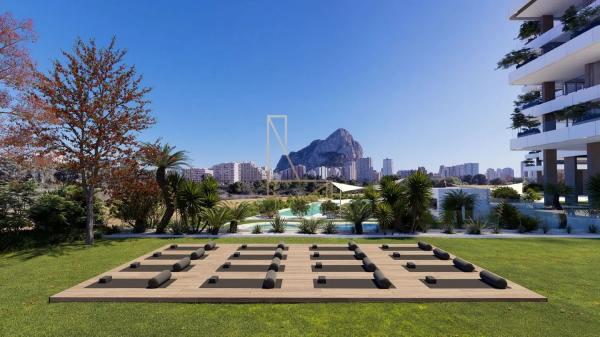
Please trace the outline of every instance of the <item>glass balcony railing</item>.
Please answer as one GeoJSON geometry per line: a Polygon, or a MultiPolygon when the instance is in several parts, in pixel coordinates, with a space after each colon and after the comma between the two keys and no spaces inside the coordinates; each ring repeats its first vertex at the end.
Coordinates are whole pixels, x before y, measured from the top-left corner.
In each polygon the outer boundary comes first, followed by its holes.
{"type": "Polygon", "coordinates": [[[534,134],[538,134],[541,132],[539,128],[531,128],[519,132],[517,133],[517,137],[519,138],[527,136],[534,134]]]}

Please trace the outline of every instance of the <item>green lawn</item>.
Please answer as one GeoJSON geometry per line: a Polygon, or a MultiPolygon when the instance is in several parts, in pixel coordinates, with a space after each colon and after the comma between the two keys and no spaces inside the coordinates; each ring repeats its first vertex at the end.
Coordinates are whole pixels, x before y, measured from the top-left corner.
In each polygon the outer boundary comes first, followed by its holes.
{"type": "MultiPolygon", "coordinates": [[[[600,336],[600,240],[569,239],[439,239],[428,241],[548,297],[549,303],[358,303],[306,304],[221,304],[65,303],[49,304],[47,297],[170,242],[190,242],[195,240],[130,239],[126,240],[102,240],[93,249],[74,244],[47,249],[27,250],[0,255],[0,336],[7,336],[335,336],[600,336]]],[[[337,242],[342,243],[348,240],[288,238],[287,243],[337,242]]],[[[278,242],[280,238],[250,238],[243,242],[278,242]]],[[[369,243],[390,242],[390,240],[356,240],[369,243]]],[[[223,239],[218,242],[241,242],[241,239],[223,239]]]]}

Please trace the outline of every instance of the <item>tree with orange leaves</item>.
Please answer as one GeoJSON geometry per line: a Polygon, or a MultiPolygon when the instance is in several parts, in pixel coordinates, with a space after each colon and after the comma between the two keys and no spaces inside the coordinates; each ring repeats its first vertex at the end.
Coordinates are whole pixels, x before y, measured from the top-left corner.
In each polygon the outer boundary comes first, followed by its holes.
{"type": "Polygon", "coordinates": [[[34,64],[30,57],[27,44],[35,41],[36,38],[31,20],[17,20],[9,13],[0,14],[0,149],[3,158],[15,152],[15,146],[27,144],[26,138],[16,127],[15,120],[19,118],[19,112],[27,105],[24,99],[24,94],[30,86],[34,77],[34,64]]]}
{"type": "Polygon", "coordinates": [[[93,39],[88,42],[77,39],[73,52],[62,52],[66,59],[64,64],[57,59],[48,74],[36,73],[35,90],[31,92],[29,98],[39,110],[34,114],[23,115],[19,126],[30,132],[32,144],[46,151],[54,154],[61,166],[78,173],[78,182],[83,188],[86,198],[86,244],[93,244],[94,212],[93,208],[95,192],[98,188],[104,187],[111,176],[111,171],[122,165],[123,161],[131,158],[138,144],[136,137],[138,133],[152,125],[155,121],[149,114],[147,95],[151,88],[142,86],[142,77],[138,75],[135,68],[127,66],[123,62],[126,52],[116,48],[114,38],[106,48],[98,47],[93,39]]]}

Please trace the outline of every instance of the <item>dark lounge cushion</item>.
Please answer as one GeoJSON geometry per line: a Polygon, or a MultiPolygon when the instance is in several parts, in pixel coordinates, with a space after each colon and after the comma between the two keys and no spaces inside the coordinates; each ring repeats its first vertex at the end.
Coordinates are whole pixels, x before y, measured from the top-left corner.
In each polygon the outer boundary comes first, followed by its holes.
{"type": "Polygon", "coordinates": [[[242,244],[242,247],[240,248],[245,249],[247,248],[247,244],[242,244]]]}
{"type": "Polygon", "coordinates": [[[435,284],[437,283],[437,279],[433,276],[426,276],[425,278],[425,282],[429,284],[435,284]]]}
{"type": "Polygon", "coordinates": [[[218,282],[219,278],[219,276],[211,276],[208,281],[210,282],[208,283],[215,284],[218,282]]]}
{"type": "Polygon", "coordinates": [[[365,270],[369,272],[375,272],[373,271],[377,270],[377,266],[367,257],[366,257],[362,259],[363,266],[365,270]]]}
{"type": "Polygon", "coordinates": [[[323,269],[321,268],[323,267],[322,262],[317,262],[316,261],[315,268],[319,269],[323,269]]]}
{"type": "Polygon", "coordinates": [[[358,247],[356,243],[355,242],[351,240],[351,241],[348,242],[348,246],[350,250],[354,250],[358,247]]]}
{"type": "Polygon", "coordinates": [[[318,245],[316,244],[312,244],[312,249],[317,249],[318,247],[318,245]]]}
{"type": "Polygon", "coordinates": [[[313,255],[313,257],[320,257],[320,252],[314,252],[313,255]]]}
{"type": "Polygon", "coordinates": [[[322,284],[326,284],[326,276],[322,275],[320,276],[318,276],[317,283],[322,284]]]}
{"type": "Polygon", "coordinates": [[[112,276],[108,275],[104,276],[103,276],[99,279],[99,283],[110,283],[108,282],[112,281],[112,276]]]}
{"type": "Polygon", "coordinates": [[[174,249],[178,247],[178,245],[177,244],[173,244],[169,246],[171,247],[169,248],[174,249]]]}
{"type": "Polygon", "coordinates": [[[273,270],[269,270],[267,273],[263,282],[263,288],[266,289],[272,289],[275,287],[276,281],[276,272],[273,270]]]}
{"type": "Polygon", "coordinates": [[[234,252],[233,256],[235,257],[239,257],[241,255],[240,252],[234,252]]]}
{"type": "Polygon", "coordinates": [[[460,258],[454,258],[453,261],[454,266],[459,269],[465,272],[471,272],[475,270],[474,265],[460,258]]]}
{"type": "Polygon", "coordinates": [[[191,258],[192,260],[196,260],[202,257],[205,253],[205,252],[204,248],[199,248],[191,253],[191,258]]]}
{"type": "Polygon", "coordinates": [[[432,246],[426,242],[420,241],[418,243],[418,246],[421,250],[430,251],[432,250],[432,246]]]}
{"type": "Polygon", "coordinates": [[[285,247],[285,243],[284,241],[280,241],[277,246],[277,248],[285,249],[286,245],[285,247]]]}
{"type": "Polygon", "coordinates": [[[388,244],[384,244],[380,247],[383,249],[389,249],[389,245],[388,244]]]}
{"type": "Polygon", "coordinates": [[[392,256],[395,257],[400,257],[400,255],[401,257],[400,252],[393,252],[392,256]]]}
{"type": "Polygon", "coordinates": [[[354,251],[355,253],[355,257],[359,259],[363,259],[367,256],[366,255],[360,248],[356,248],[354,251]]]}
{"type": "Polygon", "coordinates": [[[277,248],[275,251],[274,255],[273,256],[277,258],[282,259],[283,257],[283,249],[281,248],[277,248]]]}
{"type": "Polygon", "coordinates": [[[506,289],[507,287],[507,281],[503,278],[497,275],[486,270],[480,272],[480,277],[482,281],[490,285],[495,288],[500,289],[506,289]]]}
{"type": "Polygon", "coordinates": [[[223,264],[223,268],[227,269],[231,267],[231,262],[226,262],[223,264]]]}
{"type": "Polygon", "coordinates": [[[407,268],[412,269],[416,268],[416,264],[413,262],[407,262],[406,265],[407,268]]]}
{"type": "Polygon", "coordinates": [[[167,270],[165,270],[148,280],[148,288],[156,288],[160,287],[163,283],[167,282],[171,277],[171,272],[167,270]]]}
{"type": "Polygon", "coordinates": [[[433,252],[436,257],[442,260],[448,260],[450,259],[450,255],[446,252],[445,251],[438,248],[434,248],[436,249],[433,249],[433,252]]]}
{"type": "Polygon", "coordinates": [[[280,258],[276,257],[274,258],[273,258],[270,264],[268,269],[271,270],[275,271],[279,271],[280,266],[281,262],[280,258]]]}
{"type": "Polygon", "coordinates": [[[190,265],[190,258],[188,257],[186,257],[182,259],[175,263],[174,263],[172,268],[174,272],[178,272],[183,270],[190,265]]]}
{"type": "Polygon", "coordinates": [[[213,241],[209,241],[211,242],[206,243],[204,247],[205,250],[213,250],[216,246],[215,242],[213,241]]]}
{"type": "Polygon", "coordinates": [[[159,257],[163,254],[160,252],[155,252],[151,255],[154,257],[159,257]]]}
{"type": "Polygon", "coordinates": [[[380,271],[382,270],[377,269],[373,274],[374,280],[376,284],[379,288],[385,289],[389,289],[391,287],[391,283],[389,279],[380,271]]]}
{"type": "Polygon", "coordinates": [[[140,266],[140,262],[136,261],[137,262],[134,262],[130,264],[130,268],[134,269],[139,267],[140,266]]]}

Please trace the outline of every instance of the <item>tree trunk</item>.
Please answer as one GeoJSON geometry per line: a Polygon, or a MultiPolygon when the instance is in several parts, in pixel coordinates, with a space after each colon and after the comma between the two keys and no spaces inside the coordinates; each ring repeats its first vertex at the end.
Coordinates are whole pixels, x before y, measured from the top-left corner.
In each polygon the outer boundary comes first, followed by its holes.
{"type": "Polygon", "coordinates": [[[93,207],[94,203],[94,188],[91,186],[84,186],[84,190],[86,195],[86,232],[85,243],[88,245],[93,245],[94,241],[93,229],[94,223],[94,211],[93,207]]]}
{"type": "Polygon", "coordinates": [[[156,232],[159,233],[164,233],[166,228],[170,222],[175,210],[175,207],[173,202],[171,193],[166,177],[166,169],[162,167],[159,167],[156,172],[156,180],[161,190],[163,199],[165,206],[165,211],[157,227],[156,232]]]}
{"type": "Polygon", "coordinates": [[[363,227],[362,223],[356,223],[355,226],[355,230],[356,234],[363,234],[363,227]]]}
{"type": "Polygon", "coordinates": [[[237,233],[238,229],[237,230],[238,222],[237,220],[233,220],[231,221],[230,222],[229,233],[237,233]]]}

